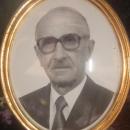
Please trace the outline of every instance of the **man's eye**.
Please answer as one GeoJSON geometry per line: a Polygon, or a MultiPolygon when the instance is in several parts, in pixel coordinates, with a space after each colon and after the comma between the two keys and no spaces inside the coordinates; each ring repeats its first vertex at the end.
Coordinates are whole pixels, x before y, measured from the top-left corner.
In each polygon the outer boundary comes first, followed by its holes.
{"type": "Polygon", "coordinates": [[[43,44],[52,44],[56,42],[56,39],[54,38],[46,38],[48,39],[44,39],[43,44]]]}
{"type": "Polygon", "coordinates": [[[65,37],[63,41],[67,43],[71,43],[76,42],[76,39],[73,37],[65,37]]]}
{"type": "Polygon", "coordinates": [[[68,41],[74,41],[74,38],[72,37],[66,37],[65,40],[68,41]]]}

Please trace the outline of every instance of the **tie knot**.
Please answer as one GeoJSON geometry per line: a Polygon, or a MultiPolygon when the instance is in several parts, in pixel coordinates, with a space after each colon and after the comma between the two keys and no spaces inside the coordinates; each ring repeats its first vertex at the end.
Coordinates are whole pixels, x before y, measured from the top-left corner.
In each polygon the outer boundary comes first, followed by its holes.
{"type": "Polygon", "coordinates": [[[67,107],[67,104],[63,96],[61,96],[56,100],[55,105],[56,103],[56,109],[60,111],[62,111],[65,107],[66,105],[67,107]]]}

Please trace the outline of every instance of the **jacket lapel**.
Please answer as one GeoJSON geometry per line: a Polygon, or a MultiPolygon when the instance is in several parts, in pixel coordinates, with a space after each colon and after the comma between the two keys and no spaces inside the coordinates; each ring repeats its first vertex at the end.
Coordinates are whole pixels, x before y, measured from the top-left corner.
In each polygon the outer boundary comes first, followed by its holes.
{"type": "Polygon", "coordinates": [[[84,127],[89,125],[91,121],[91,117],[93,113],[93,109],[95,108],[92,100],[94,100],[93,95],[94,97],[94,94],[91,80],[88,78],[90,77],[88,77],[84,87],[81,93],[78,98],[78,99],[75,104],[66,123],[66,129],[68,126],[68,128],[79,129],[84,128],[84,127]]]}
{"type": "Polygon", "coordinates": [[[43,88],[43,90],[41,90],[42,96],[40,97],[38,109],[40,109],[38,111],[40,112],[39,115],[37,115],[39,122],[42,122],[40,124],[46,127],[47,128],[49,128],[49,118],[50,114],[49,116],[50,104],[50,86],[45,87],[47,88],[43,88]],[[45,90],[46,89],[48,90],[45,90]]]}

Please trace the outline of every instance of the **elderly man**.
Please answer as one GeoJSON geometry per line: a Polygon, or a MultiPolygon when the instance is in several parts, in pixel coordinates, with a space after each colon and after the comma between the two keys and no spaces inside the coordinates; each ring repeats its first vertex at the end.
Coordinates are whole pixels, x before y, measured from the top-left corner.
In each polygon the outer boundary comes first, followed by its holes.
{"type": "Polygon", "coordinates": [[[22,97],[20,98],[21,102],[25,109],[32,118],[41,125],[52,130],[79,130],[88,126],[98,119],[105,110],[112,99],[113,93],[109,90],[100,86],[93,82],[85,72],[85,62],[87,62],[91,56],[94,46],[94,40],[90,39],[90,31],[86,20],[80,13],[73,9],[68,7],[58,7],[48,12],[45,16],[41,18],[36,27],[36,44],[35,48],[36,54],[39,59],[41,65],[44,69],[46,73],[50,80],[50,83],[46,86],[36,91],[22,97]]]}

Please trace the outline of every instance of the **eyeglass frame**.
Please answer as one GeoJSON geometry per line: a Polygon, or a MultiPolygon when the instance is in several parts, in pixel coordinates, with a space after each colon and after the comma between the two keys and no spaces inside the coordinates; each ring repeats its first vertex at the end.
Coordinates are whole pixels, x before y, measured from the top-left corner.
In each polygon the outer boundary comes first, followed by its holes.
{"type": "Polygon", "coordinates": [[[58,38],[51,36],[43,37],[37,40],[37,45],[40,51],[44,54],[48,54],[53,53],[56,49],[57,43],[59,42],[60,42],[63,48],[68,51],[73,51],[79,48],[81,39],[84,38],[90,39],[89,38],[90,36],[89,35],[85,35],[81,36],[75,33],[68,33],[70,34],[65,34],[63,35],[59,38],[58,38]],[[40,43],[40,40],[45,39],[50,37],[51,38],[55,38],[56,42],[56,43],[53,44],[55,44],[54,49],[51,50],[53,51],[48,52],[44,52],[43,49],[42,51],[39,43],[40,43]],[[62,39],[63,38],[66,36],[69,35],[73,35],[77,36],[78,40],[77,44],[78,42],[77,47],[73,48],[74,49],[70,49],[66,48],[62,39]]]}

